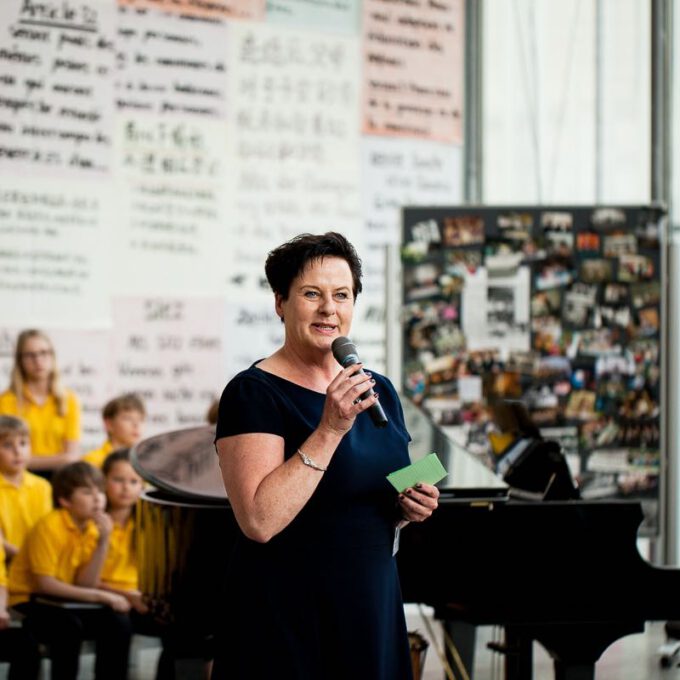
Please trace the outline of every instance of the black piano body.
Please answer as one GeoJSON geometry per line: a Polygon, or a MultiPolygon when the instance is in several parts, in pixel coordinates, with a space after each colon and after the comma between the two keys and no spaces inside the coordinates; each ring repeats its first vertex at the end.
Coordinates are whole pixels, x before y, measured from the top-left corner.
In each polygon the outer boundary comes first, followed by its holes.
{"type": "MultiPolygon", "coordinates": [[[[415,407],[404,402],[407,425],[412,436],[411,454],[414,460],[436,450],[449,474],[440,484],[440,507],[426,523],[409,525],[402,533],[398,562],[405,602],[419,602],[434,607],[436,617],[451,630],[460,622],[473,625],[503,624],[520,653],[506,667],[508,678],[531,678],[530,641],[537,640],[553,655],[557,680],[593,680],[595,662],[607,646],[622,636],[643,630],[645,620],[680,619],[680,604],[673,596],[680,591],[680,570],[653,567],[637,551],[637,532],[643,516],[639,503],[583,500],[532,502],[509,500],[503,482],[480,462],[452,442],[415,407]]],[[[220,588],[232,545],[238,530],[224,491],[213,444],[214,430],[208,426],[164,434],[145,440],[133,449],[133,466],[157,489],[146,492],[138,512],[140,587],[156,616],[168,625],[178,656],[210,655],[211,639],[221,617],[230,615],[220,609],[220,588]]]]}

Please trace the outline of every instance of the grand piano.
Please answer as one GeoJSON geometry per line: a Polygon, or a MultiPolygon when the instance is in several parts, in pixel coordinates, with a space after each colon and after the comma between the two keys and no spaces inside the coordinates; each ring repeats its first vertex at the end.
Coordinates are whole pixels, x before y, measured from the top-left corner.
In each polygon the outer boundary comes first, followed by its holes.
{"type": "MultiPolygon", "coordinates": [[[[440,507],[426,523],[409,525],[402,533],[398,561],[404,600],[430,605],[458,647],[471,678],[475,625],[503,625],[507,635],[499,649],[505,653],[507,680],[532,678],[531,645],[535,639],[553,656],[556,680],[593,680],[596,661],[607,646],[622,636],[642,631],[646,620],[680,619],[680,570],[653,566],[641,557],[636,547],[637,532],[643,518],[640,504],[633,501],[531,501],[514,499],[501,479],[444,434],[417,408],[403,399],[408,429],[412,435],[411,456],[414,461],[435,450],[449,473],[440,483],[440,507]]],[[[158,435],[139,443],[132,451],[133,466],[155,488],[146,492],[138,510],[140,587],[157,619],[166,625],[176,658],[211,656],[211,637],[218,617],[229,614],[214,608],[232,542],[238,530],[223,488],[213,444],[214,429],[207,426],[158,435]]]]}

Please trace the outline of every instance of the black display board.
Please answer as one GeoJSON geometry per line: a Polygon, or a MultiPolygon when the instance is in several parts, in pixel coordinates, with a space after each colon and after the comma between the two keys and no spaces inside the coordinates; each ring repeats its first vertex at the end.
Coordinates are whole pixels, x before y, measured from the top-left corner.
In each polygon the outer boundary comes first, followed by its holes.
{"type": "Polygon", "coordinates": [[[643,499],[646,534],[656,533],[658,526],[662,309],[662,210],[654,207],[607,206],[513,207],[468,207],[404,208],[403,213],[403,334],[404,392],[444,427],[451,428],[469,450],[493,464],[496,454],[491,448],[488,435],[493,429],[489,412],[496,399],[521,399],[545,436],[559,441],[575,472],[584,498],[621,497],[643,499]]]}

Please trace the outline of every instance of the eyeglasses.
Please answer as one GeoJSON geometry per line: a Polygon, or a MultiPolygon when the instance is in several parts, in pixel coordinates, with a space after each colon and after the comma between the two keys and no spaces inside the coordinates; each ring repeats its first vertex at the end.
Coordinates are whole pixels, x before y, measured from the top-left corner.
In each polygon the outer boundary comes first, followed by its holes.
{"type": "Polygon", "coordinates": [[[52,355],[52,350],[41,350],[36,352],[24,352],[20,355],[23,359],[35,361],[36,360],[45,358],[52,355]]]}

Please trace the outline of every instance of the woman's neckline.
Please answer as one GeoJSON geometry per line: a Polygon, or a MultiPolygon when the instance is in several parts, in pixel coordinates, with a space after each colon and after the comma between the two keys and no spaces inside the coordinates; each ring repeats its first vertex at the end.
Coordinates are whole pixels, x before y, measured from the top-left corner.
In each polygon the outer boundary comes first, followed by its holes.
{"type": "Polygon", "coordinates": [[[326,392],[320,392],[316,390],[306,387],[292,380],[283,377],[270,371],[261,368],[258,364],[262,362],[258,362],[257,364],[253,364],[252,368],[272,376],[278,379],[288,383],[306,391],[310,392],[314,394],[326,397],[326,392]]]}

